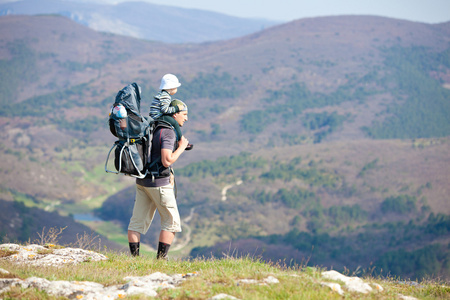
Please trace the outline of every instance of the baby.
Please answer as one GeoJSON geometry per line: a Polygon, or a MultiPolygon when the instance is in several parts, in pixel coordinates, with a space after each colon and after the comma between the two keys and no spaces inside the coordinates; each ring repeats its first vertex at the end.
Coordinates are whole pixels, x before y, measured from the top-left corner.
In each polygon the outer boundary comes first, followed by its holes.
{"type": "MultiPolygon", "coordinates": [[[[173,127],[176,133],[177,141],[181,139],[182,133],[178,122],[173,119],[171,115],[180,111],[184,109],[184,107],[175,106],[171,108],[170,104],[172,100],[171,96],[177,93],[178,89],[181,85],[178,79],[175,75],[171,74],[166,74],[161,78],[160,92],[155,96],[150,108],[150,117],[156,120],[162,120],[170,123],[173,127]]],[[[190,150],[194,147],[192,144],[188,144],[186,150],[190,150]]]]}

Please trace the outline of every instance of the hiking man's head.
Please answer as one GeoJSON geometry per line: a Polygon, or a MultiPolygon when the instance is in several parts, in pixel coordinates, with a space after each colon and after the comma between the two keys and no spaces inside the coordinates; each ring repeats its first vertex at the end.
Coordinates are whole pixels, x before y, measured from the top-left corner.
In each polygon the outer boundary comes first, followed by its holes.
{"type": "Polygon", "coordinates": [[[174,95],[177,91],[177,88],[181,85],[178,79],[175,75],[171,74],[167,74],[163,76],[161,80],[160,90],[166,90],[170,95],[174,95]]]}
{"type": "Polygon", "coordinates": [[[177,106],[179,107],[179,111],[178,112],[173,114],[172,116],[178,123],[180,127],[188,120],[188,109],[186,104],[183,101],[176,99],[171,102],[170,106],[174,107],[177,106]]]}

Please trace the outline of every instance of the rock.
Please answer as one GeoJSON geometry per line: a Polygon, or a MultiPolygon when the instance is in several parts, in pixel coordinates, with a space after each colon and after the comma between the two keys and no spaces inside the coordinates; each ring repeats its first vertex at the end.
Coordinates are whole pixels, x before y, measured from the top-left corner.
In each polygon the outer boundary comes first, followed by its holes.
{"type": "Polygon", "coordinates": [[[349,277],[342,274],[336,271],[332,270],[328,271],[322,272],[322,277],[331,280],[341,281],[345,283],[345,286],[349,291],[354,292],[364,293],[365,294],[370,292],[374,289],[368,284],[364,282],[361,278],[357,277],[349,277]]]}
{"type": "Polygon", "coordinates": [[[398,294],[399,299],[406,300],[418,300],[417,298],[409,296],[405,296],[405,295],[398,294]]]}
{"type": "Polygon", "coordinates": [[[23,280],[15,278],[11,279],[0,279],[0,293],[6,291],[12,286],[19,286],[23,288],[35,288],[46,292],[52,296],[81,299],[114,299],[123,298],[126,296],[141,294],[150,297],[157,297],[157,289],[174,288],[186,279],[182,274],[178,274],[171,276],[158,272],[155,273],[141,277],[126,277],[124,279],[129,281],[124,285],[118,285],[106,287],[99,283],[84,281],[51,281],[42,278],[32,277],[23,280]]]}
{"type": "Polygon", "coordinates": [[[258,284],[259,282],[258,280],[252,279],[240,279],[239,281],[238,279],[238,284],[242,283],[243,284],[258,284]]]}
{"type": "Polygon", "coordinates": [[[267,284],[272,284],[279,283],[279,280],[276,278],[272,276],[268,276],[267,278],[262,281],[267,284]]]}
{"type": "Polygon", "coordinates": [[[21,282],[21,288],[36,288],[45,291],[49,294],[60,297],[73,298],[77,296],[83,296],[83,299],[92,299],[102,297],[107,297],[118,298],[117,287],[106,288],[101,284],[93,282],[65,281],[51,281],[41,278],[31,277],[21,282]]]}
{"type": "Polygon", "coordinates": [[[279,283],[279,280],[276,278],[272,276],[269,276],[261,281],[260,281],[253,279],[242,279],[238,280],[238,286],[240,283],[247,284],[256,284],[263,285],[270,284],[279,283]]]}
{"type": "Polygon", "coordinates": [[[157,292],[154,289],[143,286],[129,286],[123,291],[125,291],[124,295],[135,295],[142,294],[148,297],[155,297],[157,296],[157,292]]]}
{"type": "Polygon", "coordinates": [[[76,248],[71,248],[53,249],[53,247],[46,247],[38,245],[34,245],[22,246],[14,244],[0,244],[0,249],[15,252],[15,254],[2,258],[3,259],[13,261],[19,263],[26,263],[41,266],[57,266],[67,264],[76,264],[88,261],[94,261],[107,260],[108,258],[104,255],[87,250],[76,248]]]}
{"type": "Polygon", "coordinates": [[[144,294],[148,296],[154,297],[157,295],[156,291],[157,289],[174,288],[178,285],[183,281],[183,277],[180,273],[173,276],[170,276],[159,272],[158,272],[142,277],[125,277],[124,279],[130,281],[121,288],[121,289],[125,291],[127,295],[136,294],[144,294]]]}
{"type": "Polygon", "coordinates": [[[234,299],[239,299],[233,296],[222,293],[217,295],[216,295],[209,299],[212,300],[229,299],[236,300],[234,299]]]}
{"type": "Polygon", "coordinates": [[[382,286],[376,283],[372,283],[372,284],[378,292],[383,292],[384,290],[382,286]]]}
{"type": "Polygon", "coordinates": [[[0,249],[4,250],[15,251],[19,251],[19,250],[21,246],[20,246],[16,244],[15,244],[7,243],[9,244],[4,244],[0,245],[0,249]]]}
{"type": "Polygon", "coordinates": [[[11,286],[15,286],[19,284],[20,284],[21,279],[11,278],[0,278],[0,294],[9,290],[11,286]]]}
{"type": "Polygon", "coordinates": [[[336,292],[341,295],[344,295],[344,292],[341,287],[338,283],[326,282],[321,282],[322,285],[330,287],[334,292],[336,292]]]}

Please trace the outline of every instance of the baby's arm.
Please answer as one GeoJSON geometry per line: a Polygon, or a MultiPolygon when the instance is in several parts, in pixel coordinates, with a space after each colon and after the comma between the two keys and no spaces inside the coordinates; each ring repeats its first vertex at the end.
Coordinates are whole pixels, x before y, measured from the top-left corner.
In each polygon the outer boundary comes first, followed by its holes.
{"type": "Polygon", "coordinates": [[[166,96],[164,98],[164,96],[160,98],[160,108],[162,113],[165,114],[172,114],[178,112],[179,110],[178,106],[172,107],[170,106],[171,100],[171,98],[166,96]]]}

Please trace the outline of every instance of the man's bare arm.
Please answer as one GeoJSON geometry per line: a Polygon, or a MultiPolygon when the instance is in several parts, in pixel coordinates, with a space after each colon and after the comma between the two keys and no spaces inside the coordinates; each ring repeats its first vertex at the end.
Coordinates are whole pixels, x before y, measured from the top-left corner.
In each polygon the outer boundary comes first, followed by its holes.
{"type": "Polygon", "coordinates": [[[178,143],[178,147],[176,151],[172,152],[172,150],[168,149],[161,149],[161,161],[164,167],[168,167],[174,163],[185,150],[189,142],[188,141],[183,135],[178,143]]]}

